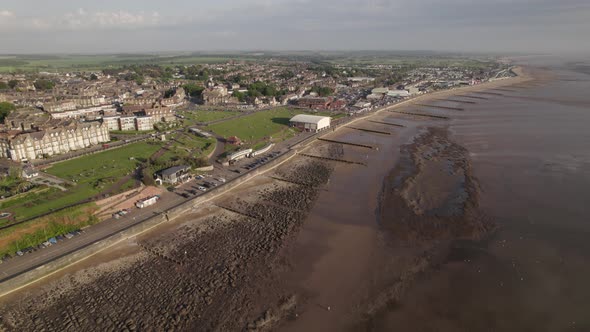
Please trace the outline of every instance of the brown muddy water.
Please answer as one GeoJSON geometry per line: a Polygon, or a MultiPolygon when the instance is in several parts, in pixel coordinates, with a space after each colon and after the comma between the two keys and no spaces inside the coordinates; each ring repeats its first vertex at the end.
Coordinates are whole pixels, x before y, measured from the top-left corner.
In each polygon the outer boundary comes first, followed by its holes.
{"type": "MultiPolygon", "coordinates": [[[[368,167],[338,166],[333,174],[327,191],[321,194],[306,222],[292,255],[294,274],[286,276],[308,294],[308,302],[297,319],[283,326],[282,330],[295,331],[357,330],[396,331],[590,331],[590,240],[590,128],[590,75],[583,72],[590,68],[582,63],[528,59],[525,65],[543,66],[532,73],[552,79],[508,91],[494,91],[502,95],[487,94],[475,104],[438,102],[438,105],[465,108],[464,112],[438,111],[451,117],[449,122],[402,120],[409,128],[389,131],[398,132],[391,137],[355,132],[339,135],[339,139],[380,146],[379,152],[345,146],[345,158],[368,161],[368,167]],[[448,126],[452,140],[468,150],[474,175],[481,190],[479,197],[480,208],[498,226],[492,236],[480,242],[456,241],[435,270],[420,275],[404,293],[401,299],[392,303],[362,324],[368,302],[385,291],[386,274],[396,274],[396,266],[407,269],[409,265],[394,259],[412,249],[400,246],[393,251],[379,225],[378,210],[380,189],[388,173],[398,161],[400,147],[421,130],[432,125],[448,126]]],[[[401,122],[398,116],[383,114],[384,121],[401,122]]]]}

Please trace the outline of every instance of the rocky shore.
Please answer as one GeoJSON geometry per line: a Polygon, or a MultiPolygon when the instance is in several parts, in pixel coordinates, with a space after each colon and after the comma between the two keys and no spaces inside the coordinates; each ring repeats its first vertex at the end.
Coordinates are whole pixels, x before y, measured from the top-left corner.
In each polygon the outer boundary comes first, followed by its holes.
{"type": "Polygon", "coordinates": [[[7,304],[0,311],[0,331],[129,331],[266,330],[293,314],[299,298],[277,278],[278,272],[285,268],[281,252],[296,234],[316,198],[319,187],[328,181],[332,167],[323,162],[301,158],[287,168],[278,171],[275,177],[306,184],[300,185],[283,181],[271,180],[241,194],[239,199],[233,198],[220,202],[210,215],[178,226],[174,230],[139,241],[140,252],[129,257],[78,272],[47,285],[42,291],[27,295],[14,303],[7,304]]]}

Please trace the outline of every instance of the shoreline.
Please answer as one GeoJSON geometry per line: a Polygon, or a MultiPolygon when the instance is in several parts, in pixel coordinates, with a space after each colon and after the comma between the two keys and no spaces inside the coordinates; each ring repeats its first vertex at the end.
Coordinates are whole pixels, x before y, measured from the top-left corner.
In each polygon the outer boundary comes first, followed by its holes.
{"type": "MultiPolygon", "coordinates": [[[[524,71],[522,67],[515,67],[515,73],[520,76],[510,78],[487,82],[478,85],[462,87],[453,89],[434,92],[414,97],[405,101],[384,107],[380,109],[361,116],[346,123],[345,125],[349,125],[393,109],[407,106],[423,100],[429,100],[438,97],[453,95],[465,91],[475,91],[489,89],[493,87],[518,84],[532,80],[524,71]]],[[[90,258],[100,252],[129,238],[143,234],[146,230],[142,230],[134,234],[130,234],[96,251],[75,259],[74,261],[69,261],[66,265],[60,264],[60,268],[40,277],[38,277],[33,280],[29,280],[15,288],[1,292],[0,297],[1,298],[20,289],[46,278],[59,271],[90,258]]],[[[300,150],[299,152],[306,150],[315,140],[306,140],[290,148],[292,150],[300,150]]],[[[271,164],[268,171],[272,170],[291,159],[294,155],[285,160],[280,162],[271,164]]],[[[323,136],[330,136],[333,132],[334,134],[344,126],[338,126],[331,132],[320,133],[318,137],[323,136]]],[[[209,201],[217,198],[220,194],[207,197],[204,201],[209,201]]],[[[50,261],[35,269],[41,268],[52,262],[50,261]]],[[[115,233],[110,236],[115,238],[119,233],[115,233]]],[[[160,222],[153,227],[159,227],[160,222]]],[[[79,251],[68,254],[73,255],[79,251]]],[[[10,279],[19,278],[20,275],[10,279]]],[[[152,229],[150,226],[147,230],[152,229]]]]}
{"type": "MultiPolygon", "coordinates": [[[[526,74],[515,78],[485,83],[477,86],[471,86],[448,90],[440,91],[428,94],[422,95],[412,99],[385,107],[381,109],[353,120],[346,124],[351,124],[361,120],[364,120],[391,109],[407,106],[422,100],[427,100],[438,97],[450,95],[454,95],[461,92],[474,91],[489,89],[498,86],[513,85],[519,83],[525,82],[529,80],[526,74]]],[[[74,269],[76,264],[90,258],[100,252],[94,252],[94,253],[68,265],[59,270],[52,272],[52,274],[58,272],[63,269],[74,269]]],[[[315,140],[305,142],[301,145],[293,148],[299,148],[303,151],[312,147],[315,140]]],[[[108,249],[117,244],[130,238],[135,237],[143,233],[142,232],[127,237],[103,249],[108,249]]],[[[40,282],[42,279],[38,279],[21,287],[22,288],[34,283],[40,282]]],[[[209,201],[218,198],[218,195],[206,199],[209,201]]],[[[338,131],[342,127],[337,127],[334,133],[335,135],[339,134],[338,131]]],[[[47,274],[43,278],[47,278],[51,279],[51,274],[47,274]]],[[[280,165],[274,165],[268,171],[272,170],[279,166],[280,165]]],[[[291,157],[281,162],[281,164],[286,162],[294,156],[291,157]]],[[[11,291],[11,293],[20,289],[20,288],[11,291]]],[[[159,228],[159,225],[154,226],[159,228]]],[[[253,177],[254,179],[257,175],[253,177]]]]}

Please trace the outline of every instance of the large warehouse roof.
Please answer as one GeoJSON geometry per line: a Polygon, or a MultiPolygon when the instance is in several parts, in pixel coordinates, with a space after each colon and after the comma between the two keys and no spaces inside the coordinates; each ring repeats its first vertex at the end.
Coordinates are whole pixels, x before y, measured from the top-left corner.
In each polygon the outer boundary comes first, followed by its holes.
{"type": "Polygon", "coordinates": [[[322,120],[327,118],[330,119],[330,117],[322,116],[309,115],[303,114],[299,114],[290,119],[290,122],[309,123],[313,123],[317,124],[322,120]]]}

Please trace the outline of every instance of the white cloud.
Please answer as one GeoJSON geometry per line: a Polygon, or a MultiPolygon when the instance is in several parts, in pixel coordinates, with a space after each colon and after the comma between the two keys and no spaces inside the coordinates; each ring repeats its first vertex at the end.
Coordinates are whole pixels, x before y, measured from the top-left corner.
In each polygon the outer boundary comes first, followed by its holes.
{"type": "Polygon", "coordinates": [[[56,27],[63,26],[74,29],[87,28],[135,28],[151,26],[156,26],[161,23],[160,16],[158,12],[147,13],[142,11],[135,13],[121,10],[108,12],[109,11],[88,12],[81,8],[76,11],[68,13],[61,18],[54,20],[56,27]]]}
{"type": "Polygon", "coordinates": [[[6,10],[0,10],[0,17],[5,18],[10,18],[15,16],[14,12],[6,10]]]}

